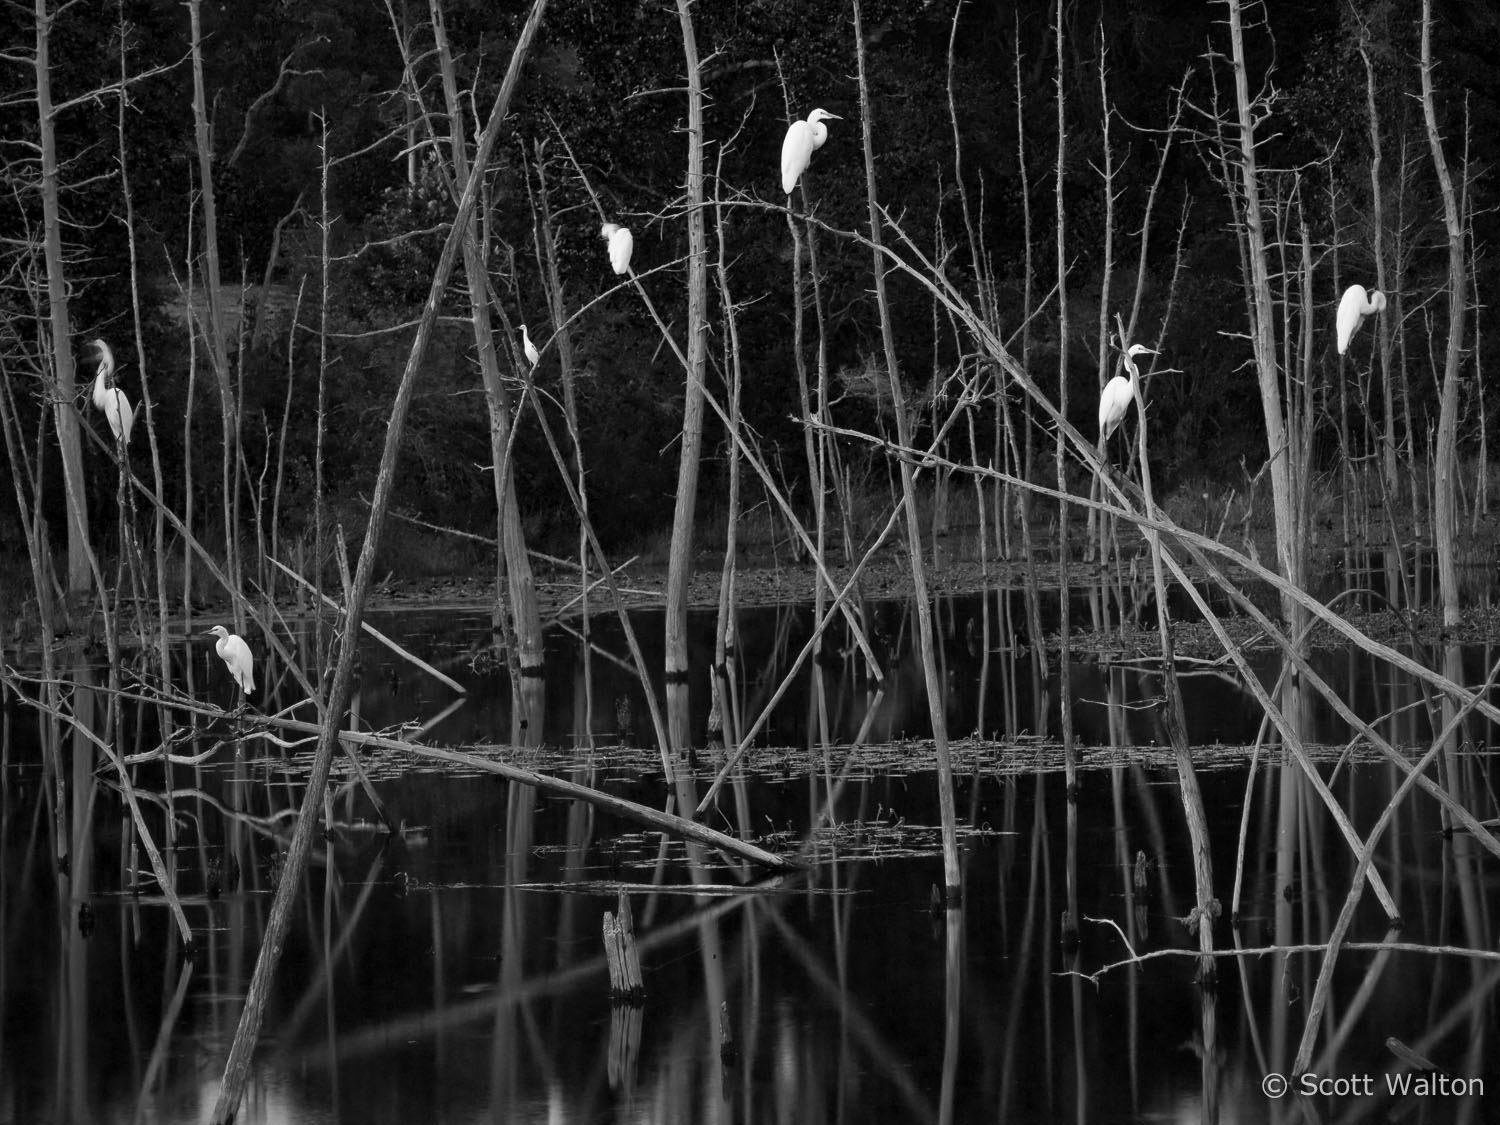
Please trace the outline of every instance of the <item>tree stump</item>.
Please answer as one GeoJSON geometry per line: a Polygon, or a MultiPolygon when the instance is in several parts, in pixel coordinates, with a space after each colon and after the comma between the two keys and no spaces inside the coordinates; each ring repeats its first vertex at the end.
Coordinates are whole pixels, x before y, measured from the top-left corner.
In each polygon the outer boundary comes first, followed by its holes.
{"type": "Polygon", "coordinates": [[[645,994],[634,938],[633,921],[627,897],[622,891],[618,897],[617,911],[613,916],[606,910],[603,920],[603,939],[610,977],[610,991],[612,1000],[634,1005],[642,1002],[645,994]]]}

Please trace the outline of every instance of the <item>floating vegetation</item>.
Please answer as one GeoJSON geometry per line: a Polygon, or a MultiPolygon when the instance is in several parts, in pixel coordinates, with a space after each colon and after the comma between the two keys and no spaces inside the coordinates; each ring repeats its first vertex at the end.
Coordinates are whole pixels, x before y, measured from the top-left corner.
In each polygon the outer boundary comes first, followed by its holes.
{"type": "MultiPolygon", "coordinates": [[[[860,821],[844,822],[816,829],[808,841],[808,854],[820,860],[882,860],[928,858],[938,855],[942,846],[940,825],[909,824],[903,817],[887,821],[860,821]]],[[[1014,835],[1013,831],[1002,832],[985,823],[973,826],[959,824],[956,831],[960,845],[967,848],[992,844],[1003,835],[1014,835]]]]}
{"type": "MultiPolygon", "coordinates": [[[[744,895],[774,895],[790,893],[801,893],[807,889],[804,880],[783,876],[748,884],[733,884],[691,883],[685,884],[643,883],[609,880],[583,880],[564,882],[541,882],[515,884],[514,890],[606,896],[612,898],[620,894],[657,894],[711,897],[734,897],[744,895]]],[[[830,892],[824,889],[822,893],[850,893],[846,892],[830,892]]],[[[547,850],[539,848],[537,852],[541,854],[547,850]]]]}
{"type": "MultiPolygon", "coordinates": [[[[825,747],[755,746],[734,766],[736,775],[764,780],[790,780],[831,767],[843,780],[918,776],[936,769],[935,745],[929,738],[866,745],[832,744],[825,747]]],[[[491,744],[476,744],[455,748],[476,757],[551,774],[591,771],[598,787],[625,780],[661,780],[661,758],[654,749],[617,745],[584,750],[561,746],[519,747],[491,744]]],[[[958,739],[949,744],[956,775],[1009,776],[1061,771],[1068,765],[1064,746],[1054,739],[1024,736],[1005,740],[958,739]]],[[[488,776],[481,772],[397,749],[371,747],[360,754],[366,772],[372,780],[392,780],[423,773],[469,778],[488,776]]],[[[1170,746],[1146,744],[1130,746],[1087,746],[1078,748],[1076,767],[1087,772],[1133,766],[1164,770],[1174,763],[1170,746]]],[[[1254,744],[1207,744],[1193,747],[1194,764],[1203,769],[1230,769],[1244,767],[1256,753],[1254,744]]],[[[1310,758],[1316,763],[1363,763],[1387,760],[1377,749],[1361,741],[1349,745],[1303,744],[1310,758]]],[[[728,757],[721,748],[675,759],[673,772],[701,780],[713,780],[728,757]]],[[[252,758],[249,764],[294,778],[304,776],[311,767],[310,758],[252,758]]],[[[353,766],[340,762],[333,771],[339,776],[352,776],[353,766]]],[[[1481,752],[1471,745],[1466,752],[1481,752]]]]}

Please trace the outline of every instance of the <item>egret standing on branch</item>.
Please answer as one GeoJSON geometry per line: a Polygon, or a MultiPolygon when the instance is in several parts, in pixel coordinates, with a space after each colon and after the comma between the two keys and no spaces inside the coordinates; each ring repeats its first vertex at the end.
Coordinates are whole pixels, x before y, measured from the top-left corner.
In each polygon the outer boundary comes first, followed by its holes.
{"type": "Polygon", "coordinates": [[[619,276],[627,273],[633,250],[633,237],[629,229],[614,223],[604,223],[601,228],[600,234],[607,242],[609,260],[614,273],[619,276]]]}
{"type": "Polygon", "coordinates": [[[246,642],[239,635],[229,633],[224,626],[215,626],[206,635],[218,637],[215,648],[217,654],[225,664],[231,676],[246,698],[254,692],[254,658],[246,642]]]}
{"type": "Polygon", "coordinates": [[[133,423],[133,411],[128,398],[122,390],[112,384],[115,367],[115,362],[112,351],[103,339],[97,339],[91,342],[98,351],[98,369],[92,390],[93,404],[104,413],[116,442],[129,445],[133,423]]]}
{"type": "Polygon", "coordinates": [[[1384,310],[1387,303],[1385,295],[1378,290],[1371,290],[1368,294],[1363,286],[1356,284],[1348,287],[1341,298],[1337,314],[1337,350],[1340,355],[1345,354],[1351,339],[1362,323],[1365,317],[1384,310]]]}
{"type": "Polygon", "coordinates": [[[524,354],[532,369],[539,363],[540,355],[530,338],[527,327],[524,323],[521,327],[524,354]]]}
{"type": "Polygon", "coordinates": [[[1101,393],[1099,408],[1099,446],[1101,458],[1105,457],[1108,439],[1121,423],[1132,400],[1139,396],[1139,373],[1133,357],[1142,354],[1156,354],[1153,350],[1137,343],[1129,348],[1124,358],[1124,364],[1129,372],[1129,378],[1117,375],[1110,379],[1101,393]]]}
{"type": "Polygon", "coordinates": [[[827,127],[821,123],[825,120],[842,120],[838,116],[820,108],[812,111],[805,121],[794,121],[788,129],[783,142],[781,158],[782,185],[785,193],[789,195],[793,192],[800,177],[808,166],[812,153],[824,144],[828,135],[827,127]]]}

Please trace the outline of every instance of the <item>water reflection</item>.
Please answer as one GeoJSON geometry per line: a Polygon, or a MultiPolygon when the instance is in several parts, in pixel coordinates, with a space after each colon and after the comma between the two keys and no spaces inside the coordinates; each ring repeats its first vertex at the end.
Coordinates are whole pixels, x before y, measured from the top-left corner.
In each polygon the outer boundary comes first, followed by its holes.
{"type": "MultiPolygon", "coordinates": [[[[1422,943],[1486,952],[1497,947],[1492,856],[1429,799],[1410,800],[1378,843],[1375,865],[1406,923],[1391,946],[1349,949],[1339,961],[1311,1069],[1326,1076],[1412,1072],[1387,1041],[1488,1088],[1486,1099],[1268,1101],[1262,1076],[1291,1072],[1322,962],[1320,954],[1352,884],[1356,863],[1313,784],[1268,741],[1249,769],[1261,713],[1241,684],[1221,666],[1185,665],[1182,689],[1208,812],[1217,894],[1240,918],[1217,922],[1218,989],[1195,987],[1195,958],[1175,954],[1101,972],[1131,956],[1196,950],[1181,920],[1196,902],[1189,842],[1156,704],[1162,694],[1147,640],[1081,646],[1068,670],[1081,763],[1070,793],[1055,740],[1060,669],[1039,678],[1017,594],[941,600],[945,703],[955,743],[965,887],[963,908],[934,912],[936,798],[910,607],[872,602],[864,613],[887,673],[878,686],[843,633],[774,706],[753,750],[726,777],[702,819],[777,848],[810,841],[811,869],[766,887],[739,860],[645,831],[589,804],[548,798],[526,785],[372,749],[357,756],[396,831],[385,833],[352,765],[340,763],[272,999],[242,1120],[868,1121],[1349,1119],[1408,1112],[1413,1120],[1492,1120],[1500,1087],[1495,1036],[1500,962],[1493,954],[1419,952],[1422,943]],[[640,1008],[611,1003],[600,929],[622,883],[629,891],[648,997],[640,1008]]],[[[202,1121],[212,1106],[305,780],[309,747],[240,723],[121,707],[112,722],[94,677],[75,668],[71,727],[37,722],[32,708],[8,698],[0,789],[0,1121],[202,1121]],[[190,958],[135,834],[122,785],[85,730],[138,759],[130,779],[195,939],[190,958]],[[143,757],[170,734],[175,763],[143,757]]],[[[463,698],[369,645],[353,724],[411,734],[433,744],[503,744],[495,753],[653,805],[695,808],[728,760],[722,746],[675,757],[667,780],[616,623],[549,633],[545,678],[513,682],[470,654],[488,616],[385,614],[380,627],[469,688],[463,698]]],[[[1493,816],[1490,725],[1430,702],[1419,686],[1338,650],[1318,650],[1312,663],[1392,744],[1421,753],[1451,720],[1441,777],[1472,808],[1493,816]]],[[[808,611],[787,607],[740,615],[726,731],[749,729],[812,628],[808,611]]],[[[1363,838],[1405,774],[1357,745],[1333,710],[1310,701],[1300,719],[1327,781],[1363,838]]],[[[230,697],[204,645],[177,651],[174,681],[203,695],[230,697]]],[[[1440,658],[1451,679],[1480,683],[1495,654],[1452,646],[1440,658]]],[[[1346,941],[1386,942],[1387,916],[1367,892],[1346,941]]],[[[708,730],[707,676],[685,685],[693,731],[708,730]]],[[[713,622],[696,619],[695,651],[707,667],[713,622]]],[[[658,626],[637,623],[652,668],[658,626]]],[[[1269,690],[1281,673],[1269,657],[1254,665],[1269,690]]],[[[317,651],[311,633],[287,641],[317,651]]]]}
{"type": "MultiPolygon", "coordinates": [[[[541,714],[541,730],[522,736],[504,667],[473,658],[474,646],[489,639],[486,614],[451,614],[440,626],[406,613],[375,615],[387,632],[404,622],[414,630],[402,643],[462,681],[469,692],[455,711],[433,720],[456,697],[385,650],[371,646],[359,691],[362,718],[370,729],[389,729],[422,715],[424,732],[434,744],[483,743],[655,746],[646,698],[628,658],[617,620],[595,619],[588,651],[574,631],[549,632],[545,678],[528,705],[541,714]]],[[[865,615],[886,675],[883,685],[870,678],[852,641],[841,633],[817,666],[804,669],[775,701],[755,740],[765,746],[876,743],[931,737],[912,609],[903,602],[874,602],[865,615]]],[[[1054,661],[1041,680],[1034,676],[1030,644],[1009,629],[1024,618],[1018,591],[943,599],[938,615],[947,643],[940,656],[948,723],[953,736],[992,740],[1054,735],[1059,729],[1060,672],[1054,661]]],[[[1072,717],[1077,739],[1084,746],[1152,745],[1163,741],[1154,705],[1161,693],[1154,621],[1147,630],[1105,634],[1083,648],[1075,636],[1069,673],[1076,705],[1072,717]]],[[[1345,649],[1321,647],[1308,656],[1314,672],[1334,686],[1358,716],[1378,726],[1396,745],[1431,736],[1421,705],[1426,698],[1420,683],[1345,649]]],[[[740,614],[733,712],[739,729],[750,728],[767,708],[812,630],[812,612],[807,607],[780,607],[740,614]]],[[[1189,656],[1181,670],[1189,738],[1196,745],[1253,743],[1264,713],[1229,664],[1189,656]]],[[[691,730],[699,746],[710,733],[713,615],[694,615],[689,633],[694,667],[705,670],[686,685],[691,730]]],[[[1305,742],[1337,745],[1349,739],[1349,726],[1326,702],[1306,692],[1305,742]]],[[[649,670],[661,670],[659,614],[644,613],[636,626],[649,670]]],[[[1491,659],[1486,647],[1460,649],[1461,683],[1482,682],[1491,659]]],[[[1269,690],[1281,675],[1280,657],[1270,651],[1251,651],[1249,663],[1269,690]]],[[[653,689],[663,699],[666,689],[658,678],[653,689]]],[[[1055,614],[1043,627],[1057,629],[1055,614]]]]}

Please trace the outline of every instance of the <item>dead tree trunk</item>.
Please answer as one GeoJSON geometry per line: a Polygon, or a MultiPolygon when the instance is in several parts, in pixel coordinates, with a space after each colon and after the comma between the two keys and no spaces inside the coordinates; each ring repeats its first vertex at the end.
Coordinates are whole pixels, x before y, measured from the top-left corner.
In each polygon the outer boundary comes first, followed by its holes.
{"type": "Polygon", "coordinates": [[[50,37],[53,15],[47,11],[47,0],[35,0],[36,46],[34,61],[37,111],[40,141],[44,250],[52,343],[53,391],[51,396],[63,467],[68,523],[67,590],[78,594],[90,588],[91,573],[87,548],[88,518],[82,466],[81,427],[74,406],[77,382],[72,350],[70,317],[61,233],[60,184],[51,84],[50,37]]]}
{"type": "MultiPolygon", "coordinates": [[[[1057,150],[1054,177],[1058,319],[1058,410],[1061,417],[1068,416],[1069,317],[1066,212],[1065,200],[1066,112],[1064,64],[1064,4],[1059,0],[1056,9],[1054,30],[1055,56],[1057,150]]],[[[1068,792],[1075,792],[1076,770],[1072,703],[1071,660],[1069,504],[1066,499],[1058,499],[1057,561],[1060,643],[1059,648],[1060,730],[1065,752],[1068,792]]],[[[1068,488],[1064,433],[1059,426],[1056,438],[1054,467],[1058,494],[1065,498],[1068,488]]]]}
{"type": "MultiPolygon", "coordinates": [[[[210,1119],[219,1125],[233,1120],[239,1107],[273,980],[284,945],[311,845],[314,825],[322,805],[334,748],[339,745],[341,721],[349,700],[365,602],[373,577],[375,556],[394,487],[396,463],[418,372],[422,369],[439,308],[457,257],[462,231],[477,204],[481,177],[476,173],[463,186],[452,229],[445,240],[393,405],[372,500],[369,524],[347,601],[347,615],[315,757],[238,1026],[226,1061],[222,1085],[210,1119]]],[[[518,39],[490,117],[477,141],[474,165],[483,169],[492,154],[525,61],[545,11],[546,0],[536,0],[518,39]]]]}
{"type": "MultiPolygon", "coordinates": [[[[1289,435],[1284,421],[1274,330],[1274,312],[1261,201],[1255,126],[1255,110],[1250,97],[1242,29],[1240,0],[1227,0],[1240,139],[1238,163],[1243,184],[1246,248],[1250,269],[1247,308],[1266,428],[1277,542],[1278,570],[1294,585],[1303,586],[1303,546],[1296,540],[1293,507],[1292,459],[1288,454],[1289,435]]],[[[1294,599],[1283,596],[1283,618],[1290,623],[1292,636],[1301,636],[1305,612],[1294,599]]]]}
{"type": "MultiPolygon", "coordinates": [[[[703,157],[703,96],[698,54],[689,0],[677,0],[688,81],[688,306],[686,386],[677,489],[670,551],[665,626],[665,676],[668,684],[686,683],[689,675],[687,644],[688,589],[693,570],[693,533],[704,421],[704,373],[706,361],[707,248],[704,212],[703,157]]],[[[684,707],[682,715],[669,714],[669,734],[675,748],[688,745],[688,716],[684,707]]]]}
{"type": "MultiPolygon", "coordinates": [[[[462,234],[465,273],[467,277],[473,333],[489,410],[493,474],[498,516],[498,540],[502,552],[515,650],[522,678],[540,677],[543,660],[542,630],[533,576],[510,468],[510,455],[513,412],[509,395],[501,379],[488,302],[486,265],[478,234],[478,217],[472,213],[462,234]]],[[[455,186],[467,182],[470,174],[463,115],[452,57],[438,0],[432,0],[431,11],[449,120],[451,151],[455,186]]]]}
{"type": "Polygon", "coordinates": [[[206,345],[220,395],[223,441],[221,493],[225,541],[225,570],[230,579],[236,628],[242,632],[246,627],[243,603],[237,529],[233,515],[239,456],[239,424],[235,398],[230,383],[217,235],[213,161],[213,148],[203,76],[200,0],[189,0],[193,86],[193,106],[203,222],[203,264],[200,272],[207,306],[206,322],[198,326],[206,345]]]}
{"type": "Polygon", "coordinates": [[[1464,233],[1454,188],[1437,125],[1432,78],[1430,0],[1422,0],[1421,63],[1422,101],[1428,139],[1441,193],[1449,253],[1448,281],[1447,285],[1449,322],[1435,456],[1434,535],[1445,626],[1457,624],[1461,615],[1455,558],[1456,508],[1455,488],[1457,415],[1465,322],[1467,287],[1464,233]]]}
{"type": "MultiPolygon", "coordinates": [[[[938,767],[939,803],[942,834],[946,906],[956,907],[961,900],[961,874],[956,841],[956,812],[946,719],[946,699],[938,669],[931,602],[929,597],[912,458],[900,455],[902,491],[927,702],[938,767]]],[[[881,211],[876,187],[871,115],[865,68],[865,54],[860,5],[857,0],[853,5],[867,199],[876,298],[880,314],[881,335],[900,448],[911,449],[910,421],[907,414],[886,287],[881,211]]]]}
{"type": "Polygon", "coordinates": [[[569,430],[580,508],[579,546],[580,588],[582,596],[582,611],[579,627],[585,641],[584,648],[586,661],[590,634],[588,542],[583,526],[589,519],[586,473],[577,401],[577,363],[567,311],[564,285],[558,263],[558,240],[552,217],[544,144],[538,141],[535,151],[537,174],[537,205],[541,226],[538,250],[539,266],[544,271],[549,309],[555,329],[554,334],[564,395],[564,410],[569,430]]]}
{"type": "MultiPolygon", "coordinates": [[[[1383,155],[1376,96],[1375,74],[1367,43],[1362,41],[1360,47],[1366,74],[1366,96],[1371,148],[1372,236],[1377,288],[1381,293],[1389,293],[1384,246],[1385,218],[1384,199],[1381,182],[1383,155]]],[[[1381,459],[1387,494],[1393,497],[1399,495],[1400,483],[1397,477],[1395,426],[1395,409],[1392,372],[1392,345],[1391,322],[1395,319],[1393,315],[1378,317],[1372,327],[1377,334],[1380,359],[1384,418],[1381,459]]]]}

